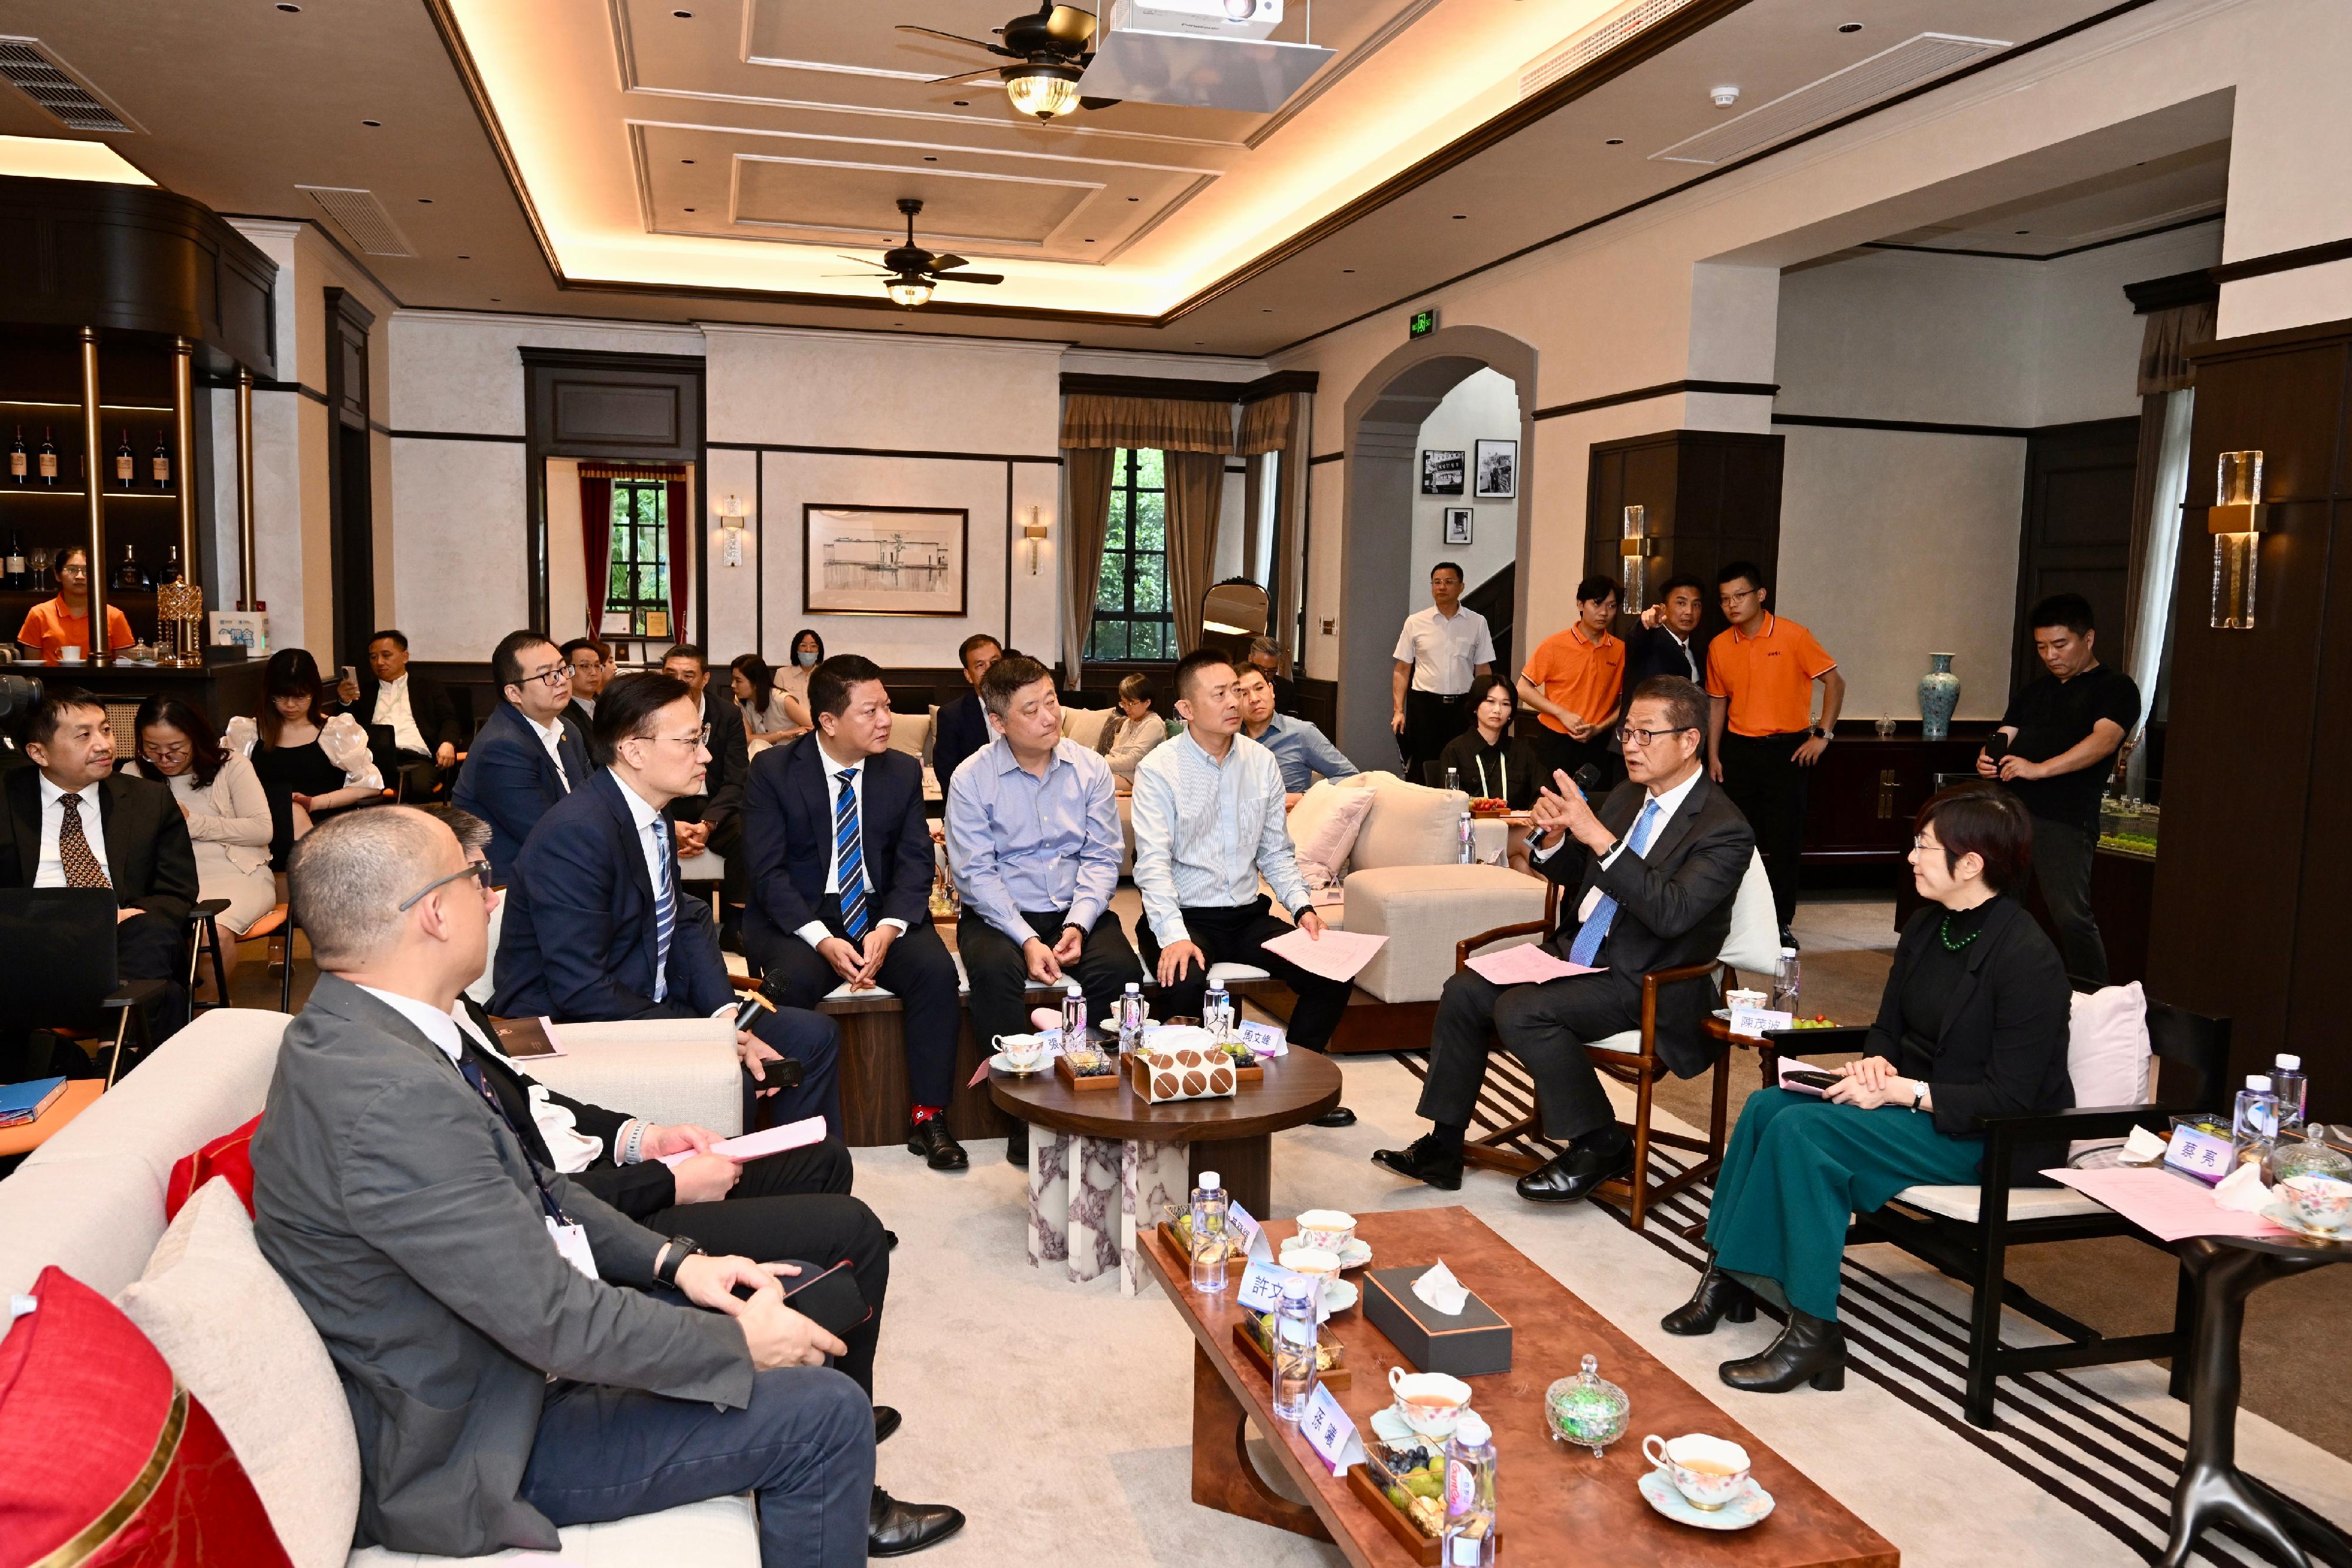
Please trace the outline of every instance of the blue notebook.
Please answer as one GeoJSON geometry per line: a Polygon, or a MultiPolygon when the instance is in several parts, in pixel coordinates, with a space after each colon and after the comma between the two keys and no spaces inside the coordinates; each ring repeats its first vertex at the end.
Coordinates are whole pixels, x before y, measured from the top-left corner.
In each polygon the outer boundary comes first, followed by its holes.
{"type": "Polygon", "coordinates": [[[67,1079],[59,1076],[16,1083],[0,1084],[0,1127],[14,1126],[34,1120],[60,1096],[67,1079]]]}

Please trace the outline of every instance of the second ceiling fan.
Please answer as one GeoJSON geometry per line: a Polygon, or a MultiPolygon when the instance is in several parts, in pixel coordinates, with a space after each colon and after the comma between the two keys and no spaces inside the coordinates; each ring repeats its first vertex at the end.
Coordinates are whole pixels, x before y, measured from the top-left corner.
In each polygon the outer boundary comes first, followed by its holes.
{"type": "MultiPolygon", "coordinates": [[[[1003,281],[1002,275],[964,271],[969,263],[959,256],[933,252],[915,245],[914,222],[925,206],[921,199],[901,196],[895,204],[907,219],[906,245],[887,250],[880,259],[878,271],[834,277],[874,277],[885,279],[886,293],[898,305],[911,308],[928,302],[939,283],[947,282],[996,286],[1003,281]]],[[[872,267],[871,258],[844,256],[844,259],[872,267]]]]}

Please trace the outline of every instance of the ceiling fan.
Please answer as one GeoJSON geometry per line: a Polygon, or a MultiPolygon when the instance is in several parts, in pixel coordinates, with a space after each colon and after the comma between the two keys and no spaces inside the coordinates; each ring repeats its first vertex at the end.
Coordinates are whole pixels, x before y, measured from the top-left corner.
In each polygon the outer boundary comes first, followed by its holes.
{"type": "MultiPolygon", "coordinates": [[[[914,244],[914,219],[924,209],[922,200],[903,196],[897,201],[898,209],[907,217],[908,238],[905,246],[885,251],[878,271],[827,277],[873,277],[886,279],[886,291],[893,301],[910,309],[929,301],[936,286],[943,281],[992,286],[1003,282],[1002,275],[960,271],[970,263],[955,255],[931,252],[914,244]]],[[[871,266],[869,258],[844,256],[843,259],[871,266]]]]}
{"type": "Polygon", "coordinates": [[[896,29],[979,47],[1020,63],[937,78],[928,85],[963,80],[994,72],[1002,78],[1014,109],[1045,121],[1080,108],[1094,110],[1116,105],[1120,99],[1079,96],[1078,79],[1095,56],[1090,47],[1098,23],[1094,13],[1046,0],[1034,13],[1021,14],[993,31],[1003,42],[994,43],[903,23],[896,29]]]}

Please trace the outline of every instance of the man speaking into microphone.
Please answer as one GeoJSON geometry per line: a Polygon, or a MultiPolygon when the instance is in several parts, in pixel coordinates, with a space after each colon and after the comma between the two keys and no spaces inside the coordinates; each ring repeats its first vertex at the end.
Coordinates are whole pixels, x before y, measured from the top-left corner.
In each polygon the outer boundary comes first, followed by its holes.
{"type": "MultiPolygon", "coordinates": [[[[1524,1063],[1535,1083],[1541,1134],[1566,1150],[1516,1183],[1520,1197],[1539,1203],[1571,1203],[1633,1170],[1633,1147],[1585,1051],[1587,1044],[1640,1026],[1643,974],[1714,959],[1728,935],[1733,902],[1754,852],[1754,831],[1702,766],[1708,698],[1687,679],[1659,675],[1636,687],[1619,731],[1629,778],[1594,805],[1565,773],[1557,772],[1535,806],[1530,860],[1538,872],[1574,891],[1544,949],[1592,972],[1505,988],[1467,968],[1446,981],[1433,1030],[1429,1070],[1417,1110],[1433,1127],[1406,1149],[1375,1151],[1374,1162],[1444,1190],[1460,1186],[1465,1138],[1495,1038],[1524,1063]]],[[[1664,987],[1658,1000],[1657,1048],[1677,1076],[1695,1076],[1712,1060],[1700,1023],[1719,1000],[1711,977],[1664,987]]]]}

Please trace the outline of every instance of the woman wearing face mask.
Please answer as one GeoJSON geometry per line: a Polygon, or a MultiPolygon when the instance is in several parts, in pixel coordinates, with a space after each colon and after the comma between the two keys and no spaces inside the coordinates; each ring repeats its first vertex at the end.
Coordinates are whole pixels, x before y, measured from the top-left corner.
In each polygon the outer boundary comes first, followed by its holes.
{"type": "Polygon", "coordinates": [[[1531,808],[1541,782],[1539,765],[1529,741],[1508,733],[1518,705],[1511,683],[1500,676],[1489,675],[1475,680],[1471,688],[1474,726],[1446,744],[1439,758],[1439,779],[1447,767],[1457,770],[1461,788],[1476,799],[1503,799],[1515,810],[1531,808]]]}
{"type": "Polygon", "coordinates": [[[730,663],[731,692],[743,716],[748,738],[774,747],[804,731],[804,727],[793,725],[776,681],[779,673],[755,653],[740,655],[730,663]]]}
{"type": "Polygon", "coordinates": [[[795,633],[791,643],[791,656],[786,665],[774,670],[774,685],[794,735],[814,727],[807,703],[807,688],[811,672],[826,657],[822,637],[814,630],[804,628],[795,633]]]}

